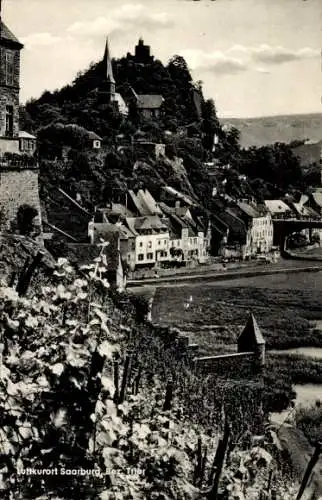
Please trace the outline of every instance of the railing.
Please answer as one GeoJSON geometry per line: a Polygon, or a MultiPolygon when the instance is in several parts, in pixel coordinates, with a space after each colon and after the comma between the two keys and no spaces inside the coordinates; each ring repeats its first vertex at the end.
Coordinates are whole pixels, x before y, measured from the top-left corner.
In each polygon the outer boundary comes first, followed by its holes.
{"type": "Polygon", "coordinates": [[[15,169],[16,168],[20,169],[29,168],[38,168],[38,163],[36,158],[32,156],[25,154],[21,154],[5,152],[7,153],[0,155],[0,168],[11,168],[15,169]]]}
{"type": "Polygon", "coordinates": [[[302,218],[295,218],[297,217],[291,218],[272,218],[273,222],[321,222],[322,224],[322,217],[317,218],[305,217],[305,216],[302,218]]]}

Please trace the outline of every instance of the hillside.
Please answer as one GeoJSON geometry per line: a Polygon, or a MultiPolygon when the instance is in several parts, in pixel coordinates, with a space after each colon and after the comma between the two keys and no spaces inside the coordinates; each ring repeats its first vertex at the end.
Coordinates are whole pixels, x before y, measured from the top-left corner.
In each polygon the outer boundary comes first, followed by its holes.
{"type": "Polygon", "coordinates": [[[152,59],[143,64],[126,57],[112,61],[117,91],[121,93],[128,105],[128,116],[122,114],[110,101],[103,61],[91,64],[87,70],[80,72],[71,84],[53,92],[46,91],[39,99],[29,101],[21,111],[21,127],[32,131],[38,135],[38,154],[40,162],[40,185],[41,197],[48,212],[52,214],[57,201],[53,187],[60,187],[73,196],[80,192],[83,201],[91,212],[94,205],[104,205],[112,199],[118,201],[123,200],[127,189],[137,189],[144,186],[158,199],[161,187],[167,184],[196,198],[210,199],[211,188],[203,162],[212,148],[214,133],[222,133],[213,102],[204,100],[201,86],[193,81],[185,60],[175,54],[165,66],[159,61],[152,59]],[[134,91],[144,95],[162,95],[163,100],[161,114],[148,117],[138,112],[134,91]],[[166,144],[165,156],[160,157],[139,147],[140,141],[166,144]],[[102,148],[94,151],[88,138],[92,130],[102,138],[102,148]]]}
{"type": "MultiPolygon", "coordinates": [[[[291,149],[282,144],[250,151],[243,151],[241,146],[253,144],[259,146],[265,144],[306,137],[314,138],[307,131],[309,125],[319,133],[321,128],[322,116],[310,117],[281,117],[240,120],[235,119],[219,121],[214,101],[204,99],[201,82],[193,82],[186,60],[175,54],[165,66],[158,60],[149,59],[146,63],[137,62],[132,56],[112,61],[117,90],[128,103],[128,115],[121,114],[109,98],[107,77],[104,71],[104,61],[92,64],[87,70],[80,72],[71,84],[53,92],[44,92],[39,99],[29,101],[21,112],[21,128],[37,133],[40,170],[40,191],[42,200],[49,215],[60,205],[54,194],[54,187],[60,187],[73,197],[79,194],[87,209],[91,212],[94,206],[104,206],[111,201],[122,202],[128,189],[146,188],[159,201],[161,187],[166,184],[195,198],[207,209],[211,210],[212,186],[206,164],[214,160],[218,166],[231,166],[222,179],[215,178],[217,191],[238,198],[253,196],[260,198],[273,198],[300,188],[304,189],[316,179],[311,176],[304,179],[297,160],[292,154],[291,149]],[[142,114],[138,107],[137,94],[142,96],[161,95],[164,99],[158,114],[142,114]],[[158,157],[149,151],[142,151],[138,144],[142,142],[165,143],[165,156],[158,157]],[[92,130],[102,138],[102,148],[94,151],[85,138],[92,130]],[[213,148],[215,135],[218,139],[215,154],[213,148]],[[224,130],[222,125],[229,125],[228,130],[224,130]],[[178,158],[182,159],[180,166],[178,158]]],[[[65,217],[65,208],[61,207],[61,219],[65,217]]]]}
{"type": "Polygon", "coordinates": [[[254,118],[222,118],[221,123],[229,127],[233,126],[239,129],[241,133],[240,140],[241,146],[245,147],[254,146],[261,146],[271,144],[275,142],[281,142],[288,143],[294,140],[306,139],[317,140],[322,140],[322,113],[314,114],[292,115],[277,116],[254,118]]]}

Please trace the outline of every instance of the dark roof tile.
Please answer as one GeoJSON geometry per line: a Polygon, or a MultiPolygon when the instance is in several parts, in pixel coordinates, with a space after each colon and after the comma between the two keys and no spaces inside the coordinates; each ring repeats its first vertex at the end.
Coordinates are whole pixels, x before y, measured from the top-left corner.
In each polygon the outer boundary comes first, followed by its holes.
{"type": "Polygon", "coordinates": [[[8,41],[16,43],[14,44],[19,44],[22,48],[23,46],[23,45],[2,21],[0,21],[0,39],[1,39],[8,41]]]}
{"type": "Polygon", "coordinates": [[[159,109],[161,106],[163,102],[163,97],[160,95],[138,95],[137,98],[137,105],[139,109],[159,109]]]}

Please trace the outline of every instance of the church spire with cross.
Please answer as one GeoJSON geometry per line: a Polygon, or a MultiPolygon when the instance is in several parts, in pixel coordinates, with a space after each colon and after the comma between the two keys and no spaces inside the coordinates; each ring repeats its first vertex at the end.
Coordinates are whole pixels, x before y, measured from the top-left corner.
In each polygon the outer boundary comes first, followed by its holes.
{"type": "Polygon", "coordinates": [[[116,87],[114,76],[113,74],[112,63],[110,55],[109,46],[109,41],[107,36],[106,38],[106,42],[103,60],[104,68],[104,74],[109,87],[109,92],[112,97],[115,93],[115,85],[116,87]]]}

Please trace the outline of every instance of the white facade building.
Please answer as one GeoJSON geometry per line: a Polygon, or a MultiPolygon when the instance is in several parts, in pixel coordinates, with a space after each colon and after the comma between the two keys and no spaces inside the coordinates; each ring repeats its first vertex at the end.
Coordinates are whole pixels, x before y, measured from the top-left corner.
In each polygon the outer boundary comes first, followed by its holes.
{"type": "Polygon", "coordinates": [[[135,266],[148,265],[155,265],[160,262],[169,260],[169,230],[165,221],[157,216],[143,216],[145,217],[126,218],[126,222],[131,232],[135,234],[135,266]]]}

